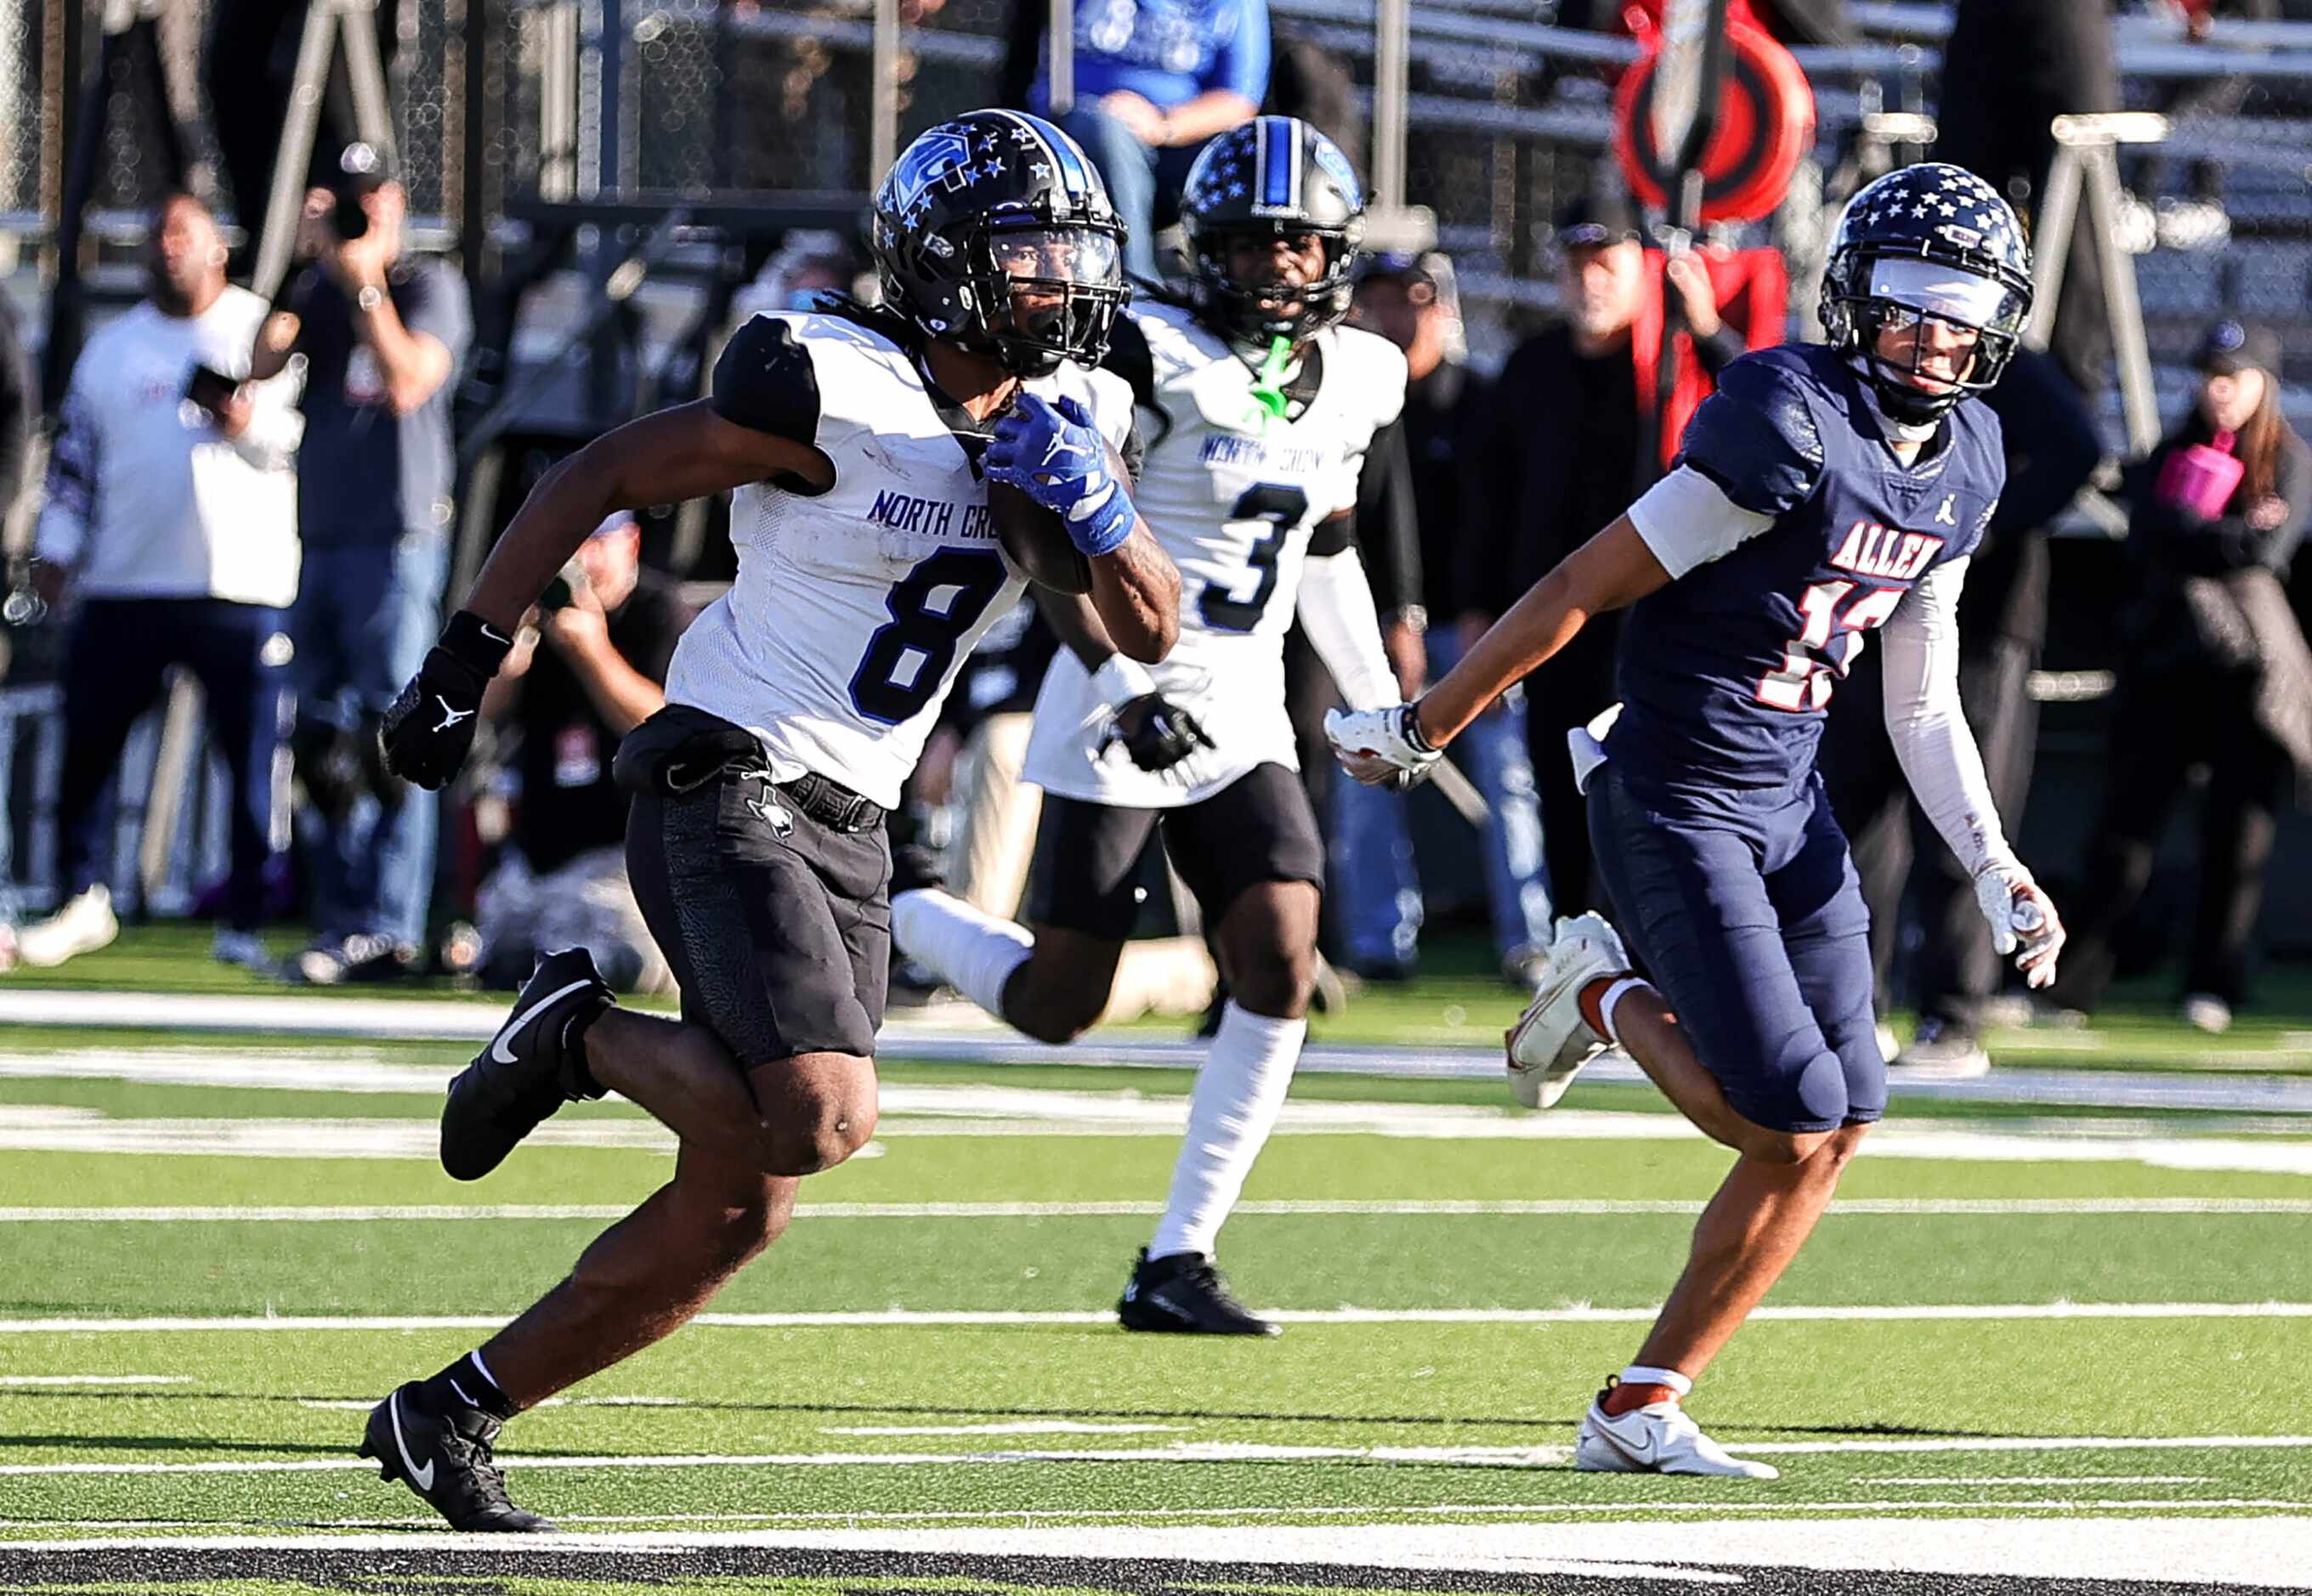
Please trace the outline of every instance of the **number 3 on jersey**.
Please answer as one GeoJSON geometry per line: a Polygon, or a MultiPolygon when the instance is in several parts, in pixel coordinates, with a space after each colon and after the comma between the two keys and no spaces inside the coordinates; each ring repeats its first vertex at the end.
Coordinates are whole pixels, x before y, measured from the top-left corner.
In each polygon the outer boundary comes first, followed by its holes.
{"type": "Polygon", "coordinates": [[[1231,532],[1242,522],[1267,522],[1269,529],[1254,542],[1248,557],[1248,569],[1257,575],[1252,594],[1245,599],[1236,597],[1234,589],[1208,584],[1198,597],[1199,612],[1207,626],[1215,631],[1248,633],[1257,627],[1278,582],[1278,563],[1287,538],[1308,513],[1308,498],[1301,487],[1261,483],[1245,491],[1233,505],[1228,525],[1231,532]]]}
{"type": "Polygon", "coordinates": [[[893,587],[885,603],[892,619],[872,633],[850,684],[851,701],[864,717],[885,725],[898,725],[922,711],[946,676],[962,634],[977,620],[1008,578],[1001,561],[995,554],[950,547],[924,559],[893,587]]]}
{"type": "Polygon", "coordinates": [[[1861,632],[1884,625],[1899,604],[1905,589],[1887,587],[1869,588],[1840,614],[1838,606],[1858,585],[1843,580],[1809,585],[1799,602],[1804,630],[1786,645],[1783,667],[1762,677],[1755,694],[1759,702],[1778,709],[1795,711],[1821,709],[1828,703],[1837,680],[1843,679],[1864,643],[1861,632]]]}

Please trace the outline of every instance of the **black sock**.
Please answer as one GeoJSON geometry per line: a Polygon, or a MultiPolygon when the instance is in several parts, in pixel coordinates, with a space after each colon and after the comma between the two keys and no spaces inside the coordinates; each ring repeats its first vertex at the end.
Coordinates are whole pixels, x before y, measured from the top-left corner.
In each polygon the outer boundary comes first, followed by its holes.
{"type": "Polygon", "coordinates": [[[565,1095],[573,1099],[596,1100],[607,1094],[592,1073],[587,1060],[584,1039],[586,1033],[609,1005],[607,1001],[590,1004],[565,1022],[560,1040],[560,1048],[565,1063],[564,1080],[565,1095]]]}
{"type": "Polygon", "coordinates": [[[478,1409],[500,1420],[512,1418],[515,1408],[487,1372],[477,1352],[467,1354],[422,1383],[421,1400],[430,1411],[442,1414],[460,1408],[478,1409]]]}

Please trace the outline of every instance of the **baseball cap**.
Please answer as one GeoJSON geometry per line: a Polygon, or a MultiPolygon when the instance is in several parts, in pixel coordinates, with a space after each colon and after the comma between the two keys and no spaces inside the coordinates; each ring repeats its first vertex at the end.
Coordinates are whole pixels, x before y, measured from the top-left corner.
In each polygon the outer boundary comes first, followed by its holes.
{"type": "Polygon", "coordinates": [[[357,195],[372,192],[396,179],[389,156],[375,146],[361,140],[345,144],[338,160],[338,174],[332,187],[338,192],[357,195]]]}
{"type": "Polygon", "coordinates": [[[1641,217],[1625,195],[1608,189],[1580,194],[1563,207],[1556,217],[1556,242],[1563,249],[1598,247],[1642,238],[1641,217]]]}
{"type": "Polygon", "coordinates": [[[2279,338],[2267,327],[2228,318],[2212,325],[2205,334],[2194,359],[2195,368],[2205,374],[2231,375],[2250,365],[2277,376],[2281,363],[2281,347],[2279,338]]]}

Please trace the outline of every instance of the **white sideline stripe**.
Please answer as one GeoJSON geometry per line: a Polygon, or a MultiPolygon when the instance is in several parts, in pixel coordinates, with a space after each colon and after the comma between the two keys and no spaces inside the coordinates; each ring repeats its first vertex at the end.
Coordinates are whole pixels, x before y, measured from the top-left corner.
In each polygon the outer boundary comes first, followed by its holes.
{"type": "MultiPolygon", "coordinates": [[[[2123,1514],[2053,1520],[2007,1515],[1937,1520],[1843,1517],[1834,1538],[1800,1504],[1776,1510],[1759,1503],[1742,1518],[1705,1504],[1677,1504],[1710,1516],[1677,1517],[1612,1504],[1633,1522],[1415,1523],[1217,1524],[1197,1536],[1136,1524],[964,1527],[600,1533],[537,1539],[426,1531],[326,1535],[172,1536],[144,1540],[92,1539],[9,1544],[11,1552],[119,1552],[127,1546],[177,1550],[381,1552],[451,1551],[476,1559],[558,1553],[677,1556],[701,1548],[782,1547],[959,1556],[1117,1559],[1153,1557],[1207,1564],[1322,1565],[1350,1567],[1676,1578],[1691,1583],[1742,1583],[1728,1566],[1885,1571],[2095,1582],[2136,1578],[2171,1590],[2203,1583],[2296,1587],[2311,1520],[2299,1514],[2254,1518],[2218,1516],[2229,1503],[2196,1503],[2203,1516],[2152,1520],[2123,1514]]],[[[1870,1582],[1830,1576],[1817,1583],[1867,1590],[1870,1582]]]]}
{"type": "Polygon", "coordinates": [[[1098,1424],[1063,1420],[1044,1420],[952,1426],[821,1426],[819,1434],[853,1436],[936,1436],[1055,1434],[1087,1435],[1181,1433],[1192,1426],[1156,1424],[1098,1424]]]}
{"type": "MultiPolygon", "coordinates": [[[[632,1207],[614,1204],[234,1206],[0,1208],[0,1224],[69,1223],[341,1223],[607,1220],[625,1217],[632,1207]]],[[[2176,1198],[1849,1199],[1835,1203],[1828,1217],[2191,1216],[2312,1216],[2312,1199],[2176,1198]]],[[[1702,1201],[1655,1199],[1280,1199],[1239,1203],[1234,1214],[1272,1217],[1692,1217],[1703,1211],[1702,1201]]],[[[794,1217],[816,1220],[1061,1218],[1158,1216],[1164,1210],[1159,1202],[1122,1200],[1062,1202],[802,1203],[794,1217]]]]}
{"type": "MultiPolygon", "coordinates": [[[[1752,1321],[1880,1321],[2312,1318],[2312,1302],[2165,1303],[2057,1303],[1843,1305],[1768,1305],[1751,1313],[1752,1321]]],[[[0,1319],[0,1334],[171,1333],[201,1331],[392,1331],[500,1328],[504,1315],[357,1316],[287,1316],[0,1319]]],[[[810,1313],[700,1313],[693,1322],[703,1326],[745,1329],[829,1329],[921,1327],[1055,1327],[1113,1325],[1115,1314],[1108,1310],[1041,1312],[890,1309],[810,1313]]],[[[1660,1313],[1658,1305],[1628,1308],[1481,1309],[1259,1309],[1264,1316],[1282,1322],[1312,1325],[1651,1323],[1660,1313]]]]}
{"type": "MultiPolygon", "coordinates": [[[[714,1468],[831,1468],[977,1467],[1013,1464],[1138,1463],[1182,1464],[1349,1461],[1412,1465],[1511,1469],[1554,1469],[1571,1462],[1570,1446],[1304,1446],[1236,1442],[1179,1442],[1143,1447],[990,1449],[954,1452],[840,1452],[775,1453],[560,1456],[502,1455],[495,1461],[505,1469],[619,1470],[714,1468]]],[[[2312,1436],[2203,1436],[2199,1437],[1979,1437],[1922,1440],[1878,1439],[1744,1443],[1738,1450],[1752,1455],[1896,1454],[2160,1450],[2299,1450],[2312,1446],[2312,1436]]],[[[374,1462],[349,1458],[172,1461],[77,1461],[0,1465],[0,1477],[253,1475],[368,1471],[374,1462]]],[[[1627,1504],[1600,1509],[1623,1512],[1627,1504]]]]}
{"type": "Polygon", "coordinates": [[[110,1387],[154,1386],[188,1383],[191,1377],[181,1375],[132,1374],[100,1374],[80,1375],[52,1374],[48,1375],[0,1375],[0,1388],[53,1387],[110,1387]]]}

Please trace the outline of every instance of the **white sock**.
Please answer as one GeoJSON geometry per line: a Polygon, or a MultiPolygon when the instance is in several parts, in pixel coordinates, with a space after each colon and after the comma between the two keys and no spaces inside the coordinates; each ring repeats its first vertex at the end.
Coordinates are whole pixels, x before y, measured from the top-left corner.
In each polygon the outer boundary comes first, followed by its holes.
{"type": "Polygon", "coordinates": [[[1691,1393],[1693,1383],[1690,1378],[1675,1370],[1652,1366],[1633,1365],[1625,1368],[1619,1376],[1621,1383],[1630,1385],[1660,1385],[1671,1389],[1682,1399],[1691,1393]]]}
{"type": "Polygon", "coordinates": [[[1281,1019],[1249,1013],[1232,1001],[1225,1006],[1219,1029],[1193,1089],[1188,1124],[1163,1216],[1147,1251],[1152,1259],[1192,1252],[1212,1256],[1216,1238],[1279,1114],[1308,1029],[1306,1019],[1281,1019]]]}
{"type": "Polygon", "coordinates": [[[1607,1040],[1618,1047],[1621,1043],[1614,1016],[1620,1001],[1633,991],[1655,990],[1650,981],[1636,976],[1624,976],[1613,983],[1602,996],[1598,1006],[1607,1040]]]}
{"type": "Polygon", "coordinates": [[[929,966],[972,1002],[1002,1019],[1001,999],[1005,981],[1033,951],[1034,938],[1017,923],[985,914],[942,889],[926,888],[900,894],[891,901],[892,937],[905,954],[929,966]]]}

